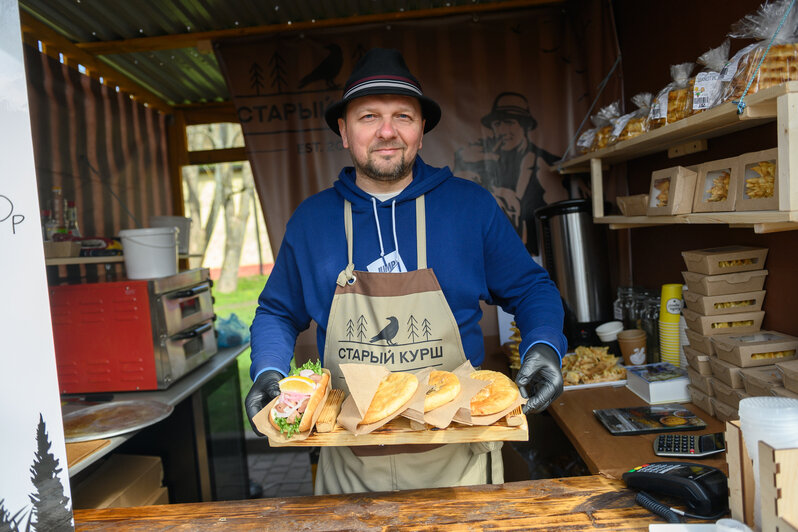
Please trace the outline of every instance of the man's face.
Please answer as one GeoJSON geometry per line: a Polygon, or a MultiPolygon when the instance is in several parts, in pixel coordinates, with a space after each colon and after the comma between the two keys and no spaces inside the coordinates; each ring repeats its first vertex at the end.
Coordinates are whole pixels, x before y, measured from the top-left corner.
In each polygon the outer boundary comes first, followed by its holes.
{"type": "Polygon", "coordinates": [[[421,148],[424,124],[420,104],[416,98],[396,95],[371,95],[353,99],[346,107],[344,118],[338,120],[343,146],[349,150],[357,173],[374,180],[386,182],[399,180],[410,175],[417,152],[421,148]]]}
{"type": "Polygon", "coordinates": [[[526,140],[525,130],[516,119],[506,118],[501,120],[494,120],[491,124],[492,129],[500,150],[505,151],[509,151],[520,148],[526,140]]]}

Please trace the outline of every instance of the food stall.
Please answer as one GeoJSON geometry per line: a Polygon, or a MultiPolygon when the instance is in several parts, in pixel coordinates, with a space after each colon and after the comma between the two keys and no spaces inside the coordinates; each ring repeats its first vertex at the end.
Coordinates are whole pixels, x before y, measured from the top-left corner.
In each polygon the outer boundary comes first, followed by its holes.
{"type": "MultiPolygon", "coordinates": [[[[427,3],[413,11],[382,5],[365,15],[352,5],[317,15],[309,3],[269,4],[269,14],[207,10],[204,28],[182,15],[180,6],[169,12],[123,13],[94,12],[87,18],[79,3],[19,1],[31,100],[50,105],[30,108],[40,198],[55,183],[69,183],[86,205],[102,197],[101,209],[86,209],[82,225],[109,236],[128,226],[124,204],[106,195],[103,175],[81,188],[63,175],[126,174],[125,197],[138,217],[183,213],[182,166],[249,158],[260,178],[259,191],[277,204],[264,205],[274,242],[280,240],[285,221],[297,202],[326,183],[317,182],[286,192],[278,179],[311,159],[274,161],[262,141],[286,135],[292,156],[313,157],[321,174],[347,160],[342,148],[317,130],[289,134],[273,125],[289,115],[318,119],[319,98],[338,98],[340,77],[317,78],[318,91],[292,94],[291,107],[253,103],[235,82],[236,53],[266,36],[265,50],[285,35],[285,48],[276,63],[292,57],[308,72],[328,40],[353,48],[374,35],[391,32],[412,37],[386,37],[388,43],[404,42],[414,62],[426,53],[412,44],[434,20],[436,29],[494,23],[522,36],[526,27],[540,28],[531,38],[543,60],[520,56],[516,50],[493,57],[483,52],[497,35],[487,32],[473,49],[459,57],[443,37],[436,44],[470,66],[448,66],[441,75],[455,78],[473,67],[473,79],[484,80],[497,60],[507,72],[529,59],[538,68],[557,56],[555,72],[570,77],[527,80],[533,69],[506,78],[507,86],[535,85],[530,105],[540,122],[535,135],[552,134],[560,159],[549,163],[552,175],[568,178],[569,193],[589,198],[591,225],[607,231],[602,282],[612,288],[639,286],[655,290],[683,282],[682,272],[697,273],[682,253],[727,245],[767,249],[767,294],[737,299],[756,302],[756,314],[727,322],[754,322],[754,329],[798,336],[791,309],[797,281],[791,273],[797,257],[794,229],[798,228],[793,162],[796,81],[782,82],[748,94],[742,114],[731,101],[679,119],[613,144],[589,146],[583,153],[571,145],[583,130],[578,121],[625,95],[659,91],[672,82],[667,66],[693,60],[722,41],[732,24],[754,9],[749,1],[699,5],[669,2],[652,5],[623,0],[591,3],[592,25],[579,18],[581,35],[550,28],[579,11],[573,2],[516,1],[427,3]],[[730,160],[729,169],[776,159],[779,170],[769,175],[779,193],[767,203],[756,203],[758,188],[738,209],[705,210],[680,195],[730,160]],[[185,139],[185,126],[219,122],[242,123],[253,141],[245,148],[188,152],[185,139]],[[104,121],[111,140],[105,145],[99,133],[81,150],[56,142],[94,124],[58,120],[77,108],[104,121]],[[104,95],[87,106],[53,92],[53,79],[67,80],[63,86],[104,95]],[[649,195],[638,214],[623,214],[628,202],[649,195]],[[584,36],[596,43],[590,53],[571,47],[584,36]],[[135,16],[138,28],[116,26],[122,16],[135,16]],[[136,159],[136,171],[126,166],[126,158],[136,159]],[[560,79],[572,84],[564,97],[560,79]],[[569,70],[578,61],[579,78],[569,70]],[[43,153],[53,164],[41,164],[43,153]]],[[[222,526],[227,529],[284,528],[279,523],[327,529],[366,529],[371,527],[571,529],[643,529],[662,520],[635,503],[635,491],[626,487],[621,474],[658,458],[652,450],[656,434],[611,435],[592,410],[643,407],[648,403],[617,380],[598,386],[569,386],[548,411],[591,472],[589,476],[394,493],[227,501],[213,489],[213,449],[208,448],[206,408],[213,390],[241,349],[227,349],[214,354],[163,389],[116,393],[113,402],[156,400],[173,408],[148,426],[84,442],[80,449],[65,447],[69,477],[123,450],[162,455],[172,504],[147,507],[74,510],[76,527],[84,530],[222,526]]],[[[690,396],[681,404],[705,423],[695,436],[723,432],[738,413],[730,406],[752,390],[789,389],[752,372],[742,376],[744,348],[728,344],[725,359],[713,351],[720,342],[703,343],[713,325],[697,317],[686,327],[697,335],[685,350],[690,396]]],[[[472,171],[467,134],[479,131],[479,117],[463,111],[469,97],[490,109],[495,87],[461,95],[446,83],[432,82],[442,101],[450,100],[449,114],[471,118],[444,124],[444,134],[464,130],[453,142],[425,139],[425,157],[472,171]]],[[[495,309],[486,309],[485,343],[491,367],[511,375],[513,361],[494,323],[495,309]]],[[[490,425],[497,441],[521,441],[541,438],[517,411],[490,425]]],[[[30,253],[57,293],[68,289],[72,263],[47,260],[30,253]]],[[[407,420],[383,429],[390,443],[429,443],[407,420]]],[[[332,421],[328,431],[314,434],[308,445],[354,443],[353,436],[332,421]]],[[[485,440],[485,432],[472,425],[460,431],[429,431],[442,441],[485,440]]],[[[78,264],[90,281],[108,280],[107,258],[78,264]]],[[[737,480],[742,474],[723,455],[703,460],[737,480]]],[[[740,497],[731,516],[748,521],[751,510],[740,497]]],[[[580,325],[597,326],[599,319],[572,319],[576,336],[580,325]]],[[[243,81],[256,94],[263,86],[252,74],[243,81]]],[[[583,346],[602,343],[587,333],[583,346]]],[[[773,353],[796,349],[789,346],[767,348],[773,353]]],[[[734,53],[750,42],[733,42],[734,53]]],[[[689,312],[705,302],[690,300],[689,312]]],[[[196,3],[178,3],[192,13],[196,3]]],[[[781,497],[795,494],[782,485],[781,497]]],[[[441,69],[441,60],[424,73],[441,69]]]]}

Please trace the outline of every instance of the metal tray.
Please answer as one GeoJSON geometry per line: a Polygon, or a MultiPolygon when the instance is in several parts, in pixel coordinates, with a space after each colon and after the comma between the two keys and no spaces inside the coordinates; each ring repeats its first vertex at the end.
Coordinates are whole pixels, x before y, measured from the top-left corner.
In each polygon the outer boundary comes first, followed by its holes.
{"type": "Polygon", "coordinates": [[[72,443],[113,437],[144,428],[160,421],[169,416],[173,410],[172,406],[161,402],[149,400],[129,400],[104,403],[90,406],[63,416],[65,443],[72,443]]]}

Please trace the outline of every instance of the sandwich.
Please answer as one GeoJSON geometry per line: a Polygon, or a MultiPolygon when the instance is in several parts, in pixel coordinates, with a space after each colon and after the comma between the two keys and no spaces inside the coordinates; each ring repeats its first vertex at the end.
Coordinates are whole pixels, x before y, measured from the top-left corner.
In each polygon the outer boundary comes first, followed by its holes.
{"type": "Polygon", "coordinates": [[[435,370],[430,373],[428,383],[430,387],[426,393],[424,403],[424,411],[425,413],[449,403],[455,399],[460,392],[460,384],[459,380],[455,374],[447,371],[441,371],[435,370]]]}
{"type": "Polygon", "coordinates": [[[364,425],[378,422],[394,414],[412,398],[418,387],[418,378],[412,373],[392,372],[382,379],[363,419],[359,424],[364,425]]]}
{"type": "Polygon", "coordinates": [[[329,373],[322,370],[320,361],[309,361],[299,368],[292,370],[288,376],[279,381],[280,393],[276,403],[270,410],[269,419],[270,423],[287,438],[291,438],[294,434],[307,431],[311,428],[314,411],[322,406],[322,402],[330,382],[329,373]]]}
{"type": "Polygon", "coordinates": [[[471,414],[474,416],[484,416],[498,413],[510,407],[518,398],[520,394],[517,385],[508,377],[502,373],[489,370],[478,370],[468,375],[471,378],[490,382],[487,386],[481,389],[472,399],[470,405],[471,414]]]}

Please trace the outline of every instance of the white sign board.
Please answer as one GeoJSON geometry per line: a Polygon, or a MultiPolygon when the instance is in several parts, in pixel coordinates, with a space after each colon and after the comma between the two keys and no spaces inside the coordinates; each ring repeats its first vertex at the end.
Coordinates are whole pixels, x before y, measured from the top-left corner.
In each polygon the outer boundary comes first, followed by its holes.
{"type": "Polygon", "coordinates": [[[55,360],[43,249],[24,65],[18,4],[16,0],[0,0],[0,365],[0,422],[3,428],[0,444],[0,529],[46,531],[73,530],[72,508],[55,360]]]}

